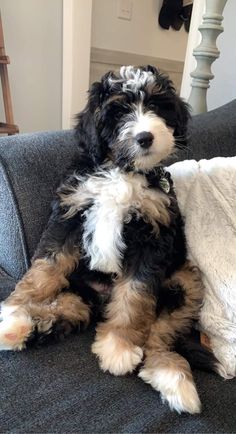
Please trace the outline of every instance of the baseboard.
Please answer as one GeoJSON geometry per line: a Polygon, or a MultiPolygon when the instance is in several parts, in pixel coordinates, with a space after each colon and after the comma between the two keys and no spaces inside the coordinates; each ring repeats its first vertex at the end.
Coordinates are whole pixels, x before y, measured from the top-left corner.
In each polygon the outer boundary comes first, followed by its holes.
{"type": "Polygon", "coordinates": [[[150,64],[157,67],[162,71],[167,73],[172,80],[178,91],[180,90],[184,65],[184,62],[175,60],[152,57],[147,56],[139,54],[123,52],[91,47],[90,70],[90,83],[99,80],[103,74],[110,70],[118,71],[121,65],[143,65],[150,64]]]}

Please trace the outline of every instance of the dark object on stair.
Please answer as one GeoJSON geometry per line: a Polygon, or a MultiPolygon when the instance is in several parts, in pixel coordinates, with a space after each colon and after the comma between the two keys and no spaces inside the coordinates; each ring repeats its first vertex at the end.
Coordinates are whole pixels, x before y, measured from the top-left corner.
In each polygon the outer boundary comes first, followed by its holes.
{"type": "Polygon", "coordinates": [[[183,0],[163,0],[163,2],[159,15],[159,24],[163,29],[167,29],[171,26],[175,19],[179,14],[182,9],[183,5],[183,0]]]}
{"type": "Polygon", "coordinates": [[[178,31],[182,27],[183,23],[186,31],[187,32],[189,32],[190,25],[192,12],[193,3],[191,3],[184,6],[182,7],[180,11],[174,18],[171,24],[171,26],[173,29],[178,31]]]}
{"type": "Polygon", "coordinates": [[[182,8],[181,15],[182,20],[183,18],[184,25],[186,32],[190,32],[189,31],[191,20],[191,18],[193,5],[192,3],[182,8]]]}

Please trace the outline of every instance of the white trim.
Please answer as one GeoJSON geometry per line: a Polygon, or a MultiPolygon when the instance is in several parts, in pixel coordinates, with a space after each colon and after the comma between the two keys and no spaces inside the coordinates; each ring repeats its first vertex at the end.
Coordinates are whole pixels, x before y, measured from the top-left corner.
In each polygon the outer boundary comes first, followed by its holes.
{"type": "Polygon", "coordinates": [[[159,67],[161,69],[170,71],[175,72],[179,72],[182,74],[184,62],[176,60],[159,58],[160,57],[153,57],[141,54],[111,50],[95,47],[91,47],[91,62],[96,63],[101,63],[115,65],[139,65],[140,60],[142,65],[149,64],[159,67]]]}
{"type": "Polygon", "coordinates": [[[169,59],[157,58],[139,54],[124,52],[113,50],[104,49],[95,47],[91,47],[91,54],[90,77],[90,84],[95,81],[99,80],[103,74],[110,70],[118,71],[122,65],[141,65],[150,64],[157,67],[169,75],[178,91],[180,90],[181,83],[184,64],[184,62],[169,59]]]}
{"type": "Polygon", "coordinates": [[[63,0],[63,42],[62,79],[62,129],[66,129],[70,128],[71,120],[70,122],[71,114],[72,89],[73,67],[73,10],[73,6],[74,0],[63,0]]]}
{"type": "Polygon", "coordinates": [[[63,72],[62,85],[62,128],[67,129],[73,127],[73,116],[84,107],[86,100],[86,93],[89,86],[90,55],[91,37],[92,7],[92,0],[63,0],[63,63],[62,68],[63,72]]]}

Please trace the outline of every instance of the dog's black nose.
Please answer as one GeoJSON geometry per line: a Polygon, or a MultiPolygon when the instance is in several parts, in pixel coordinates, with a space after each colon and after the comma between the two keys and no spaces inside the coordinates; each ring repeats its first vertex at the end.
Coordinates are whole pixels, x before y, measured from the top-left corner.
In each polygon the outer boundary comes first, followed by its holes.
{"type": "Polygon", "coordinates": [[[138,134],[137,133],[136,140],[141,147],[145,149],[148,149],[152,144],[154,137],[152,133],[150,132],[145,132],[145,131],[138,134]]]}

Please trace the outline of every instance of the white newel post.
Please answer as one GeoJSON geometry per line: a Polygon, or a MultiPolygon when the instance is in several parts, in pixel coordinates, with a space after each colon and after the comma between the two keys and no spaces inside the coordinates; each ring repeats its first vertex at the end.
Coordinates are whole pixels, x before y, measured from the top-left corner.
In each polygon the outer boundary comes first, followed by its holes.
{"type": "Polygon", "coordinates": [[[192,89],[191,90],[190,96],[188,101],[193,110],[192,113],[196,114],[208,111],[207,110],[207,103],[206,99],[207,95],[207,90],[210,86],[209,81],[214,78],[211,69],[212,63],[219,57],[220,53],[216,45],[216,40],[219,34],[224,30],[221,24],[223,18],[222,14],[227,1],[228,0],[206,0],[206,8],[205,13],[203,16],[203,21],[199,28],[202,38],[200,45],[193,50],[193,55],[195,56],[197,64],[196,69],[190,74],[193,79],[191,85],[192,89]]]}

